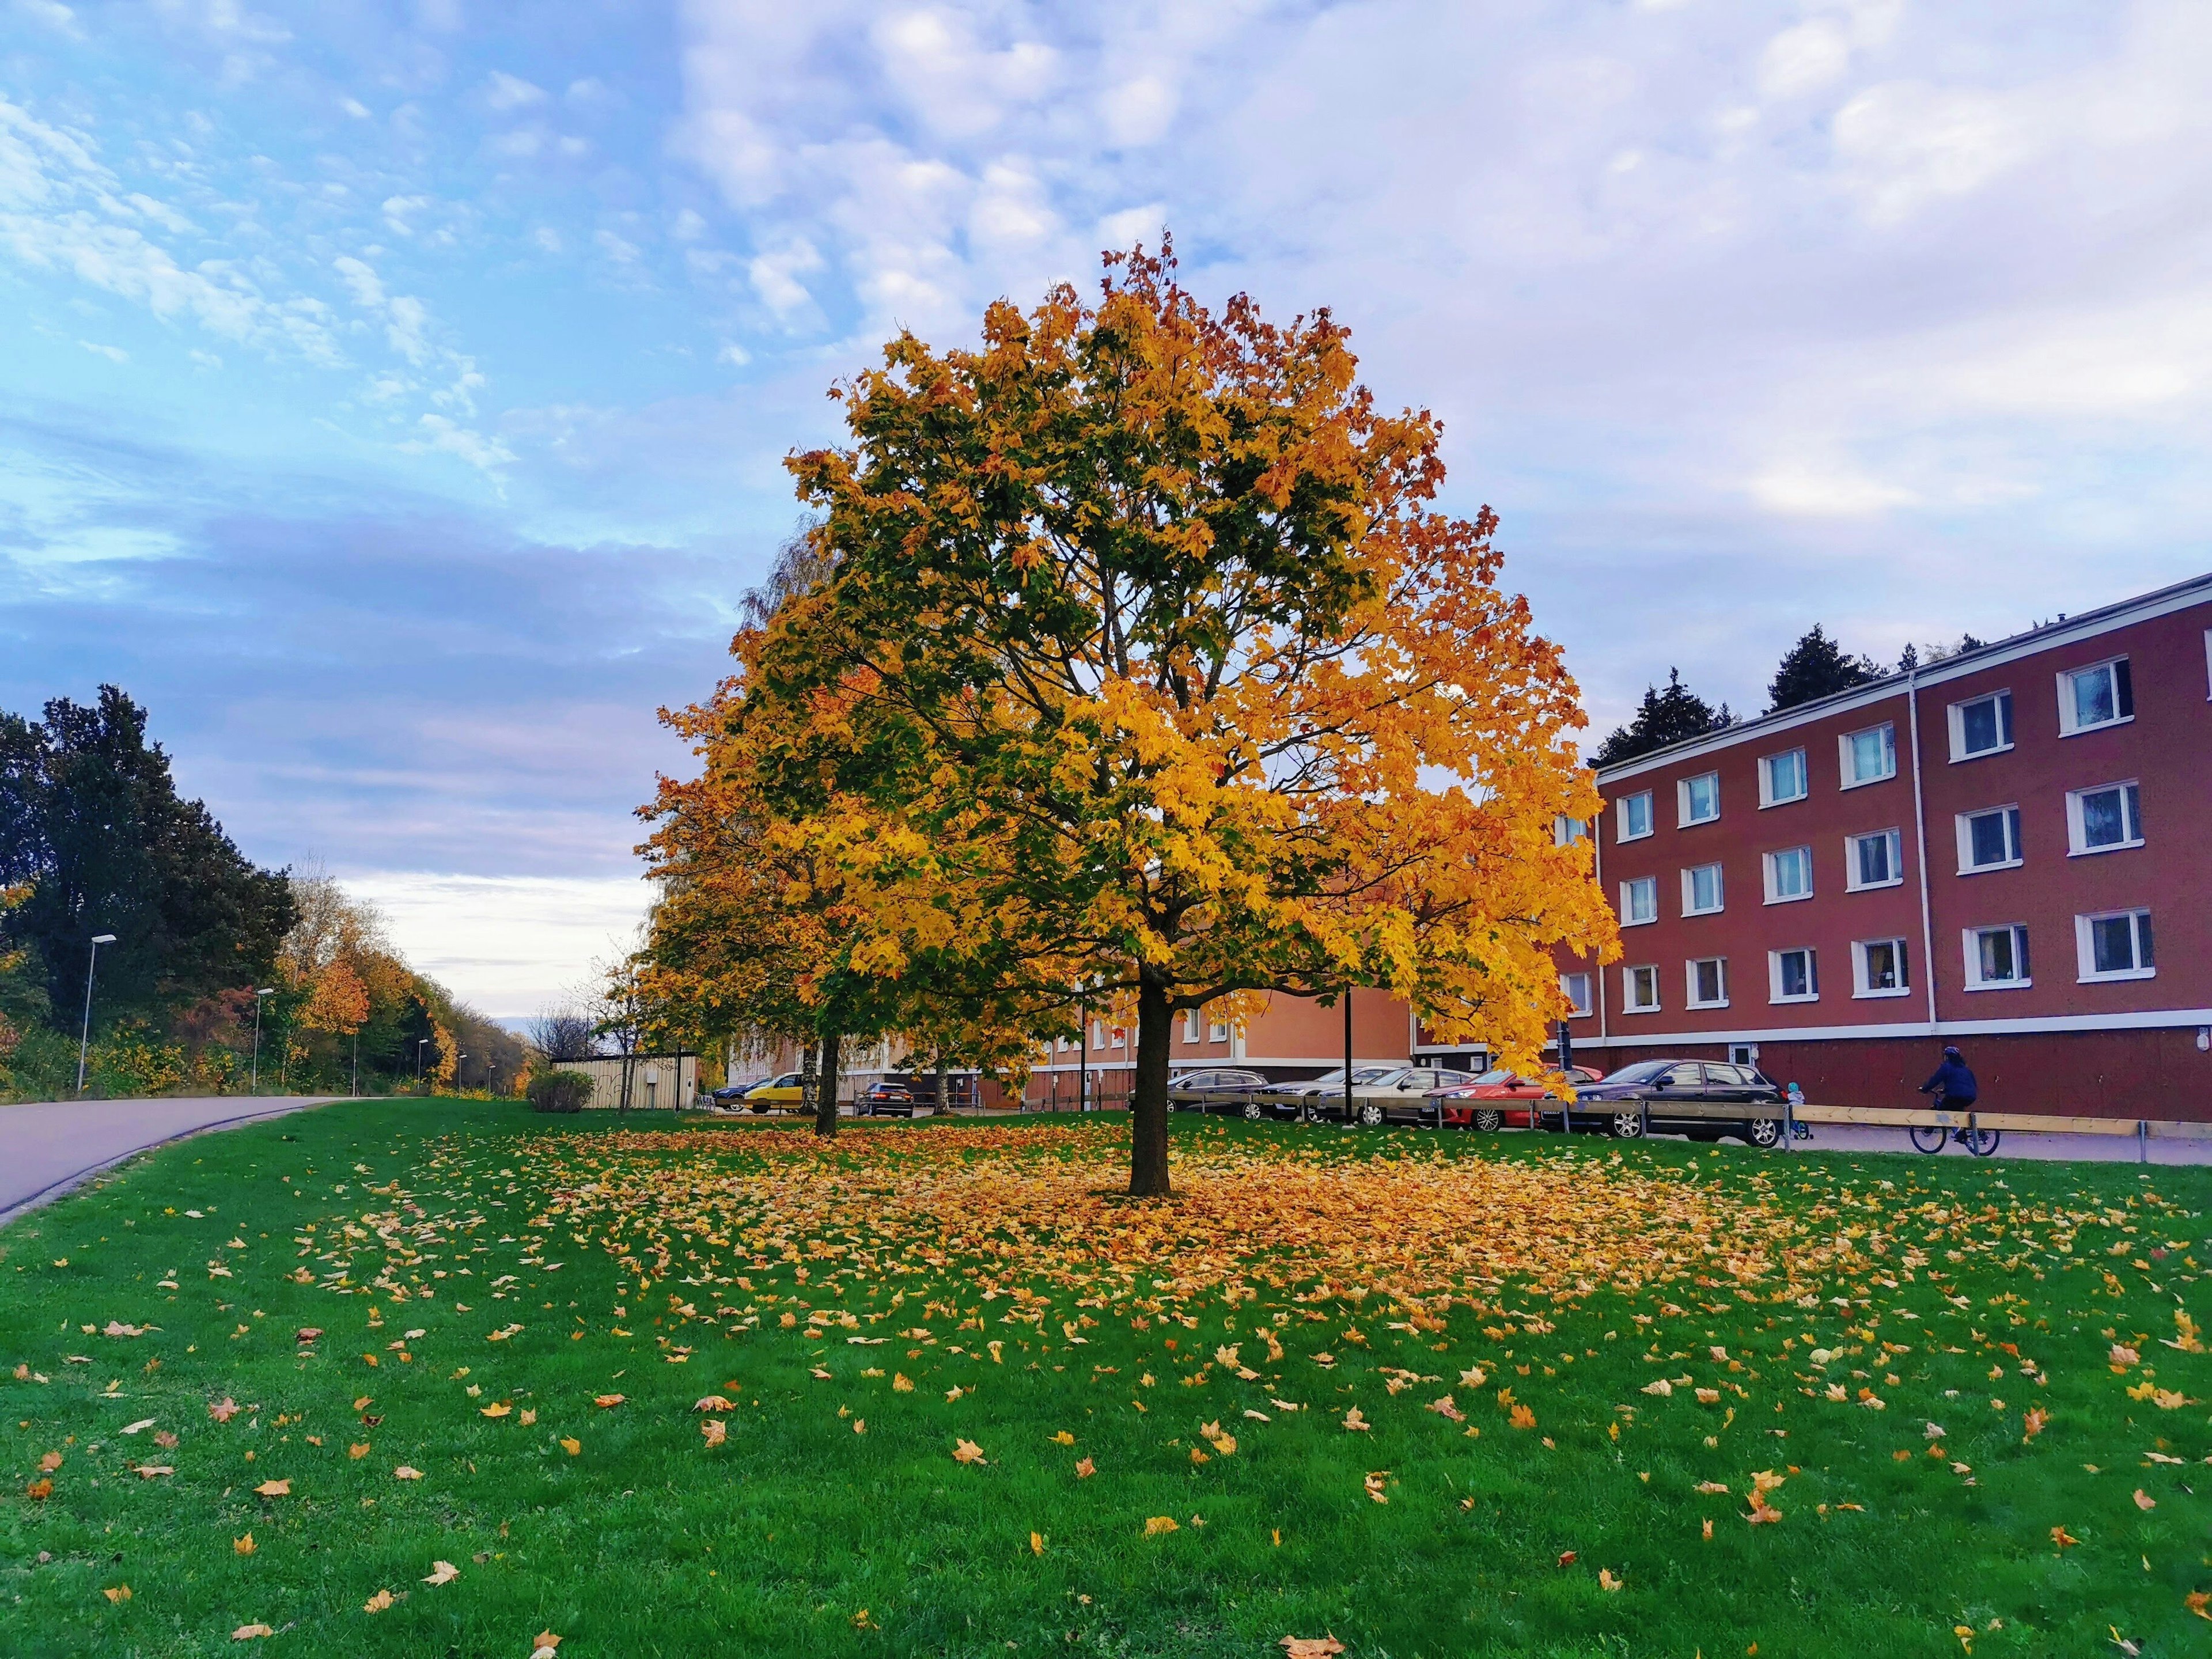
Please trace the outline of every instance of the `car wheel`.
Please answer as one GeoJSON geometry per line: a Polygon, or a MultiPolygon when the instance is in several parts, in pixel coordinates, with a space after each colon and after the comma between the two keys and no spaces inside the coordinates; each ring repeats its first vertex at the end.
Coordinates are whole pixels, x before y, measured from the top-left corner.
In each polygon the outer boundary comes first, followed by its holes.
{"type": "Polygon", "coordinates": [[[1382,1106],[1379,1103],[1370,1102],[1360,1104],[1358,1110],[1358,1121],[1362,1127],[1374,1127],[1382,1126],[1386,1119],[1382,1106]]]}
{"type": "Polygon", "coordinates": [[[1495,1109],[1482,1109],[1475,1111],[1472,1116],[1472,1127],[1486,1133],[1498,1132],[1504,1126],[1504,1113],[1495,1109]]]}
{"type": "Polygon", "coordinates": [[[1778,1145],[1782,1139],[1782,1125],[1778,1119],[1759,1117],[1743,1125],[1741,1134],[1749,1145],[1760,1149],[1771,1149],[1778,1145]]]}
{"type": "Polygon", "coordinates": [[[751,1111],[756,1115],[765,1115],[769,1109],[767,1102],[753,1102],[748,1103],[751,1111]]]}
{"type": "Polygon", "coordinates": [[[1607,1132],[1611,1138],[1618,1139],[1632,1139],[1644,1138],[1644,1124],[1641,1112],[1623,1110],[1612,1115],[1607,1126],[1607,1132]]]}
{"type": "Polygon", "coordinates": [[[1258,1121],[1262,1115],[1261,1108],[1257,1101],[1247,1101],[1243,1107],[1243,1115],[1249,1121],[1258,1121]]]}

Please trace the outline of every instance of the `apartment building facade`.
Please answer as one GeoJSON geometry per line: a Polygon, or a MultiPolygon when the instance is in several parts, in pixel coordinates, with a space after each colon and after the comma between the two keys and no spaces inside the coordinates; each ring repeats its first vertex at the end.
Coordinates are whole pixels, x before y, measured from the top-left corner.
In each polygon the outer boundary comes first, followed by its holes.
{"type": "Polygon", "coordinates": [[[1614,965],[1563,959],[1576,1050],[1606,1069],[1659,1055],[1747,1060],[1822,1103],[1909,1105],[1946,1041],[1965,1048],[1991,1109],[2212,1119],[2212,575],[2207,575],[1604,770],[1597,780],[1607,808],[1589,832],[1600,880],[1619,913],[1625,956],[1614,965]]]}

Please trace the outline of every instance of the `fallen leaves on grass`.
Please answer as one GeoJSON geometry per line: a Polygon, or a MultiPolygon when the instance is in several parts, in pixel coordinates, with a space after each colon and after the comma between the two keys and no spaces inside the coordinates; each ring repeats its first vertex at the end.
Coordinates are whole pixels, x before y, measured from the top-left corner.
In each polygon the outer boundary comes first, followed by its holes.
{"type": "Polygon", "coordinates": [[[580,1455],[581,1448],[580,1440],[571,1437],[562,1437],[558,1443],[568,1455],[574,1456],[580,1455]]]}
{"type": "Polygon", "coordinates": [[[396,1598],[389,1589],[381,1589],[370,1596],[364,1605],[364,1613],[375,1613],[387,1609],[394,1604],[396,1598]]]}
{"type": "Polygon", "coordinates": [[[1368,1431],[1371,1426],[1364,1417],[1358,1407],[1355,1406],[1350,1408],[1343,1420],[1343,1427],[1348,1431],[1368,1431]]]}
{"type": "Polygon", "coordinates": [[[291,1483],[289,1478],[270,1480],[260,1484],[253,1489],[258,1495],[266,1498],[273,1498],[290,1495],[291,1483]]]}
{"type": "Polygon", "coordinates": [[[122,1434],[134,1436],[155,1425],[157,1419],[149,1418],[138,1420],[125,1426],[119,1431],[122,1434]]]}
{"type": "Polygon", "coordinates": [[[721,1420],[710,1419],[702,1422],[701,1430],[704,1443],[709,1448],[723,1444],[726,1437],[726,1424],[721,1420]]]}
{"type": "Polygon", "coordinates": [[[1152,1536],[1172,1533],[1180,1529],[1178,1524],[1171,1516],[1158,1516],[1148,1518],[1145,1522],[1144,1530],[1146,1535],[1152,1536]]]}
{"type": "Polygon", "coordinates": [[[254,1639],[273,1636],[276,1632],[268,1624],[257,1622],[240,1626],[232,1632],[232,1640],[238,1641],[254,1639]]]}
{"type": "Polygon", "coordinates": [[[2157,1507],[2157,1502],[2141,1488],[2136,1488],[2133,1493],[2133,1500],[2139,1510],[2148,1511],[2157,1507]]]}
{"type": "Polygon", "coordinates": [[[2029,1409],[2024,1415],[2023,1444],[2032,1440],[2043,1431],[2049,1419],[2047,1412],[2039,1407],[2029,1409]]]}
{"type": "Polygon", "coordinates": [[[604,1409],[612,1409],[624,1403],[626,1396],[620,1393],[598,1395],[594,1399],[595,1407],[604,1409]]]}
{"type": "Polygon", "coordinates": [[[423,1479],[422,1472],[410,1466],[403,1464],[394,1469],[394,1478],[400,1480],[410,1481],[418,1481],[423,1479]]]}
{"type": "Polygon", "coordinates": [[[1045,1541],[1042,1534],[1033,1529],[1030,1534],[1030,1545],[1033,1554],[1041,1557],[1044,1552],[1045,1541]]]}
{"type": "Polygon", "coordinates": [[[1599,1576],[1600,1588],[1607,1592],[1617,1592],[1624,1587],[1625,1580],[1616,1577],[1608,1569],[1601,1568],[1599,1576]]]}
{"type": "Polygon", "coordinates": [[[733,1402],[718,1394],[713,1394],[702,1398],[696,1404],[693,1409],[696,1412],[709,1412],[727,1413],[735,1409],[733,1402]]]}
{"type": "Polygon", "coordinates": [[[112,1604],[120,1604],[132,1599],[132,1591],[127,1583],[120,1585],[103,1589],[101,1593],[112,1604]]]}
{"type": "Polygon", "coordinates": [[[2057,1550],[2061,1552],[2067,1547],[2078,1545],[2081,1540],[2069,1533],[2063,1524],[2051,1527],[2050,1534],[2057,1550]]]}
{"type": "Polygon", "coordinates": [[[501,1401],[481,1408],[481,1414],[488,1418],[495,1419],[502,1418],[510,1414],[513,1409],[512,1406],[509,1402],[501,1401]]]}
{"type": "Polygon", "coordinates": [[[541,1632],[534,1640],[533,1650],[529,1659],[556,1659],[556,1650],[563,1638],[550,1632],[541,1632]]]}
{"type": "Polygon", "coordinates": [[[1286,1635],[1279,1641],[1288,1659],[1331,1659],[1345,1651],[1344,1645],[1331,1636],[1304,1638],[1286,1635]]]}
{"type": "Polygon", "coordinates": [[[240,1408],[233,1399],[226,1396],[222,1401],[210,1403],[207,1408],[209,1417],[220,1423],[227,1422],[239,1413],[240,1408]]]}
{"type": "Polygon", "coordinates": [[[955,1461],[965,1464],[982,1464],[988,1462],[976,1443],[964,1439],[957,1439],[952,1455],[955,1461]]]}
{"type": "Polygon", "coordinates": [[[441,1586],[460,1576],[455,1564],[442,1560],[434,1560],[432,1572],[422,1581],[432,1586],[441,1586]]]}
{"type": "Polygon", "coordinates": [[[1075,1465],[1074,1471],[1078,1479],[1085,1479],[1096,1473],[1095,1466],[1091,1458],[1086,1455],[1075,1465]]]}
{"type": "Polygon", "coordinates": [[[1386,1488],[1389,1474],[1388,1470],[1370,1472],[1364,1477],[1364,1489],[1371,1501],[1379,1504],[1387,1504],[1389,1501],[1386,1488]]]}
{"type": "Polygon", "coordinates": [[[234,1540],[234,1552],[241,1556],[250,1556],[255,1553],[257,1547],[254,1538],[250,1531],[234,1540]]]}

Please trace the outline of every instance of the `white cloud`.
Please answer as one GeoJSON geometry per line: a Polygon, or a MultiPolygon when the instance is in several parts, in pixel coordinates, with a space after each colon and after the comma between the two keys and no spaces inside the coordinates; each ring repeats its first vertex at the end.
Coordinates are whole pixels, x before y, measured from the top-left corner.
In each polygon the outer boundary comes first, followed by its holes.
{"type": "Polygon", "coordinates": [[[77,343],[85,350],[106,358],[118,364],[125,364],[130,362],[130,354],[125,349],[111,345],[80,339],[77,343]]]}
{"type": "Polygon", "coordinates": [[[641,249],[612,230],[602,228],[595,233],[594,242],[602,251],[618,264],[627,265],[635,264],[641,258],[641,249]]]}
{"type": "Polygon", "coordinates": [[[417,453],[426,448],[453,455],[481,471],[491,473],[515,460],[514,453],[500,442],[460,425],[440,414],[427,412],[419,416],[417,424],[426,437],[421,441],[400,446],[404,449],[417,453]]]}
{"type": "Polygon", "coordinates": [[[1844,23],[1833,17],[1814,17],[1782,32],[1769,42],[1761,55],[1758,74],[1759,90],[1769,99],[1791,98],[1826,87],[1843,76],[1850,66],[1850,42],[1844,23]]]}
{"type": "Polygon", "coordinates": [[[332,262],[358,305],[372,309],[382,308],[386,298],[380,280],[374,270],[365,263],[350,256],[342,256],[332,262]]]}
{"type": "Polygon", "coordinates": [[[725,343],[716,353],[716,362],[740,368],[749,365],[752,360],[750,353],[742,346],[735,343],[725,343]]]}
{"type": "Polygon", "coordinates": [[[781,318],[788,319],[812,305],[812,295],[797,279],[799,275],[823,269],[824,261],[812,246],[803,239],[752,259],[747,270],[753,286],[763,301],[781,318]]]}
{"type": "Polygon", "coordinates": [[[586,979],[595,962],[628,949],[648,908],[652,891],[642,879],[629,878],[491,878],[414,871],[353,871],[341,877],[345,890],[384,912],[392,940],[410,963],[483,1012],[502,1016],[530,1015],[563,1000],[569,989],[586,979]]]}
{"type": "Polygon", "coordinates": [[[488,77],[484,96],[489,106],[495,110],[505,112],[544,102],[548,96],[544,90],[531,82],[503,71],[495,70],[488,77]]]}

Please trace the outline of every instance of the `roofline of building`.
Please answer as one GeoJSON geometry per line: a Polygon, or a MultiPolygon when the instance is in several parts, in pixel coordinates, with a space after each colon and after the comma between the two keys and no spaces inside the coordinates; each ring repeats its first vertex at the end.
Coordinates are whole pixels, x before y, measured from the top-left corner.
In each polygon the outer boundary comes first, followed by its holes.
{"type": "Polygon", "coordinates": [[[2125,625],[2212,600],[2212,573],[2207,573],[2149,592],[2014,635],[1909,672],[1895,672],[1857,688],[1747,720],[1610,767],[1595,769],[1595,779],[1601,786],[1840,713],[1885,701],[1911,687],[1942,684],[1974,672],[2096,635],[2125,625]]]}

